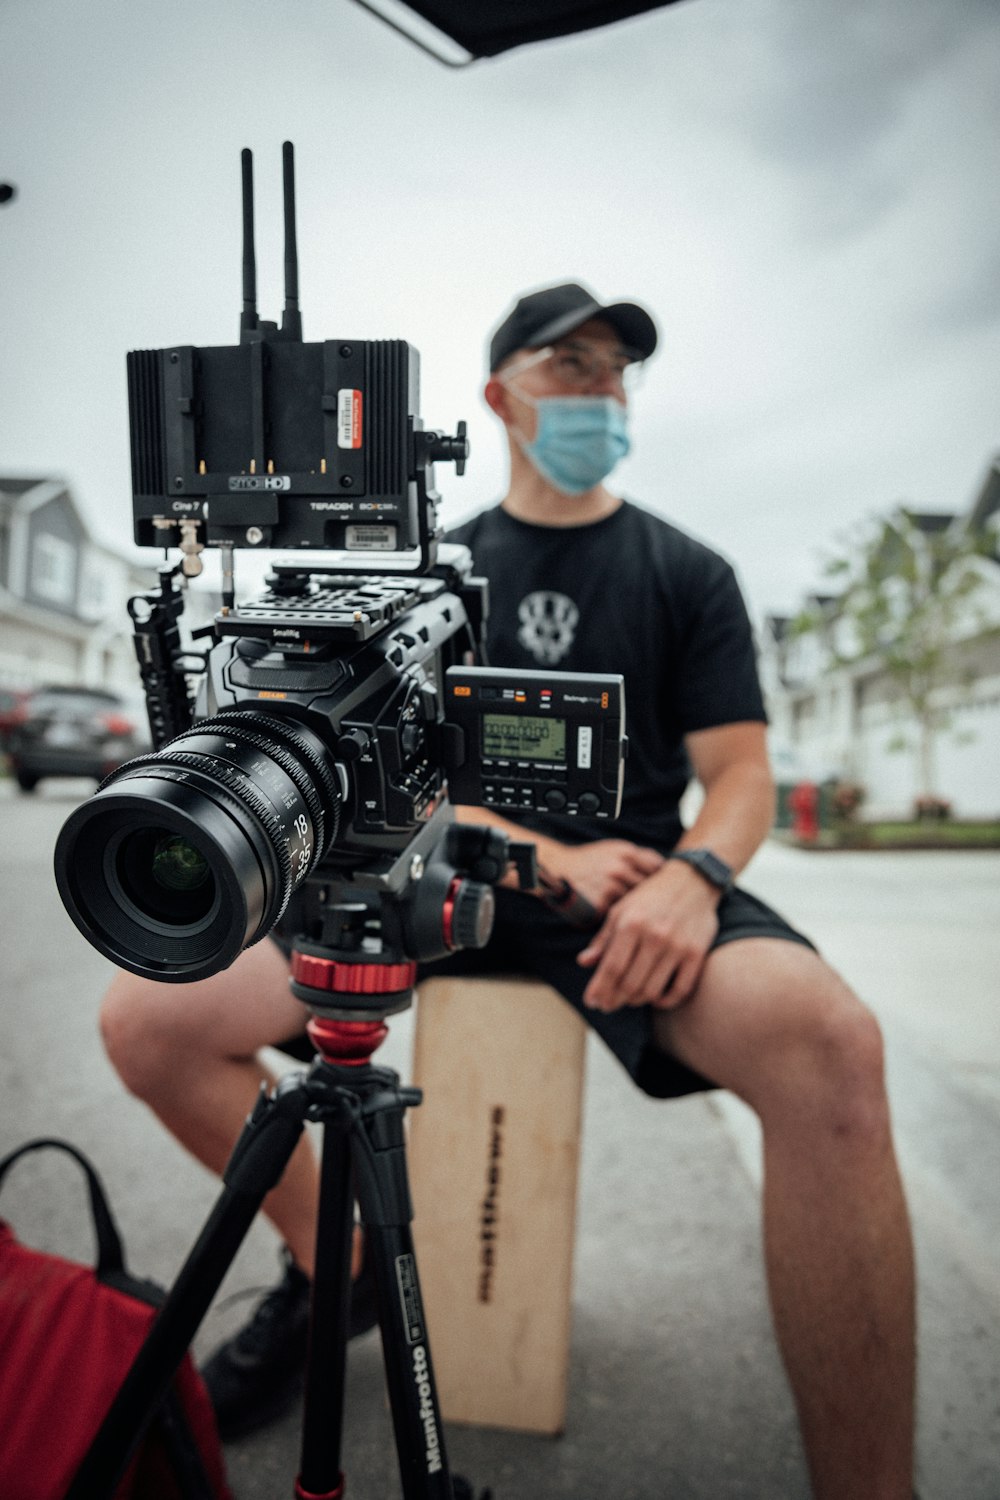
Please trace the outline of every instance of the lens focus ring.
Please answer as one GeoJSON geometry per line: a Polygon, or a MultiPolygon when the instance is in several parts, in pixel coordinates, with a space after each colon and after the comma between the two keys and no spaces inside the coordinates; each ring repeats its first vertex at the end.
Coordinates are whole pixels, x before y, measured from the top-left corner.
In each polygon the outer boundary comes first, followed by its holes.
{"type": "Polygon", "coordinates": [[[325,757],[318,752],[309,738],[295,724],[248,711],[239,710],[202,721],[195,727],[199,733],[218,732],[237,738],[262,750],[286,771],[307,803],[316,831],[315,865],[335,840],[339,826],[340,787],[325,757]],[[317,781],[324,795],[329,817],[324,817],[324,800],[317,789],[317,781]]]}

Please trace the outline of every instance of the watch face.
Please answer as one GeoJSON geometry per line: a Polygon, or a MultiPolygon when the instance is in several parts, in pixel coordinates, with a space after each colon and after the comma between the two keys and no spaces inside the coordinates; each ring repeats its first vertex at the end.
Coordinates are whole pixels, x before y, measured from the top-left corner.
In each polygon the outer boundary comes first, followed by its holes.
{"type": "Polygon", "coordinates": [[[732,869],[722,860],[708,849],[678,851],[678,856],[690,863],[708,880],[720,890],[725,890],[732,882],[732,869]]]}
{"type": "Polygon", "coordinates": [[[700,863],[702,868],[714,882],[720,885],[728,884],[731,877],[731,870],[725,863],[710,851],[706,850],[702,854],[700,863]]]}

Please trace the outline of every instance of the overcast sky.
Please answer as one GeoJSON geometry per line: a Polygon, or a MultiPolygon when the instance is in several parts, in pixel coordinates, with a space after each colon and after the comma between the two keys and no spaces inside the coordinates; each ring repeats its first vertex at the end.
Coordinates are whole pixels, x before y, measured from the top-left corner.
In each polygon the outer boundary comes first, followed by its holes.
{"type": "Polygon", "coordinates": [[[859,520],[902,499],[931,511],[966,508],[1000,445],[1000,5],[982,0],[692,0],[576,38],[530,47],[456,73],[442,69],[347,0],[117,0],[0,0],[0,177],[18,184],[18,200],[0,210],[0,473],[65,476],[101,539],[123,545],[131,536],[124,355],[127,349],[236,342],[240,307],[240,148],[255,149],[259,310],[274,318],[281,308],[280,141],[296,143],[301,296],[307,339],[406,337],[422,351],[422,416],[433,427],[468,418],[474,453],[465,479],[437,470],[449,521],[501,494],[501,446],[480,397],[485,336],[518,292],[549,281],[584,280],[604,299],[639,299],[657,316],[662,343],[634,405],[635,452],[615,477],[622,490],[704,538],[735,559],[755,612],[790,609],[819,578],[821,557],[859,520]]]}

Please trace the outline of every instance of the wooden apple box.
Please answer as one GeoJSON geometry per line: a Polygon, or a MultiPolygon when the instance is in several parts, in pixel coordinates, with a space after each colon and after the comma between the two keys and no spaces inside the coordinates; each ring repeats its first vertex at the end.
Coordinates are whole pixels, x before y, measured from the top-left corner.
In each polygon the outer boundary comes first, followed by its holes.
{"type": "Polygon", "coordinates": [[[536,980],[504,978],[436,978],[421,985],[417,1003],[413,1079],[425,1092],[424,1103],[410,1113],[408,1157],[415,1214],[414,1235],[438,1391],[446,1421],[554,1435],[564,1427],[571,1324],[572,1273],[587,1026],[555,991],[536,980]]]}

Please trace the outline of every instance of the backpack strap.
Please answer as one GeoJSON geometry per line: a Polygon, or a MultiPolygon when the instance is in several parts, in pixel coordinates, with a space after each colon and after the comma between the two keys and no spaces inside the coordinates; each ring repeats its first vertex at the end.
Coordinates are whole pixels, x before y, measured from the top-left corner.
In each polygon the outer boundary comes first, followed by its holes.
{"type": "Polygon", "coordinates": [[[26,1143],[0,1160],[0,1187],[11,1165],[24,1155],[39,1149],[55,1148],[74,1158],[85,1172],[88,1182],[92,1214],[97,1244],[96,1273],[102,1280],[125,1271],[124,1256],[122,1242],[101,1181],[96,1171],[81,1151],[68,1142],[57,1138],[37,1138],[26,1143]]]}

